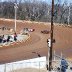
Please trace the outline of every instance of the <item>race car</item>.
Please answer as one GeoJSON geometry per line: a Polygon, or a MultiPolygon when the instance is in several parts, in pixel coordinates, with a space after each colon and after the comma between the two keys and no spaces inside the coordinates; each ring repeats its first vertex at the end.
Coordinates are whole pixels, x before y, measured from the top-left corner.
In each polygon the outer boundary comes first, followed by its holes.
{"type": "Polygon", "coordinates": [[[35,29],[28,29],[29,32],[31,32],[35,31],[35,29]]]}
{"type": "Polygon", "coordinates": [[[50,31],[46,30],[42,30],[44,31],[41,31],[41,33],[45,34],[49,34],[50,31]]]}

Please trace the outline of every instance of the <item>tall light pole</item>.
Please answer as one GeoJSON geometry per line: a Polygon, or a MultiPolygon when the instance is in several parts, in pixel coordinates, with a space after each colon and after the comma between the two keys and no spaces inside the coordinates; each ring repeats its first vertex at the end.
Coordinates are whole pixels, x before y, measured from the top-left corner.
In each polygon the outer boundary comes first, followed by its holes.
{"type": "Polygon", "coordinates": [[[70,7],[69,5],[69,9],[68,13],[69,11],[68,18],[68,26],[70,22],[70,7]]]}
{"type": "Polygon", "coordinates": [[[51,17],[51,26],[50,39],[50,44],[51,44],[49,48],[50,48],[49,53],[49,71],[53,70],[52,69],[52,56],[53,44],[53,31],[54,27],[53,22],[54,10],[54,0],[52,0],[52,4],[51,17]]]}
{"type": "Polygon", "coordinates": [[[18,8],[17,3],[13,3],[16,5],[14,6],[15,12],[15,28],[14,29],[16,33],[16,20],[17,8],[18,8]]]}

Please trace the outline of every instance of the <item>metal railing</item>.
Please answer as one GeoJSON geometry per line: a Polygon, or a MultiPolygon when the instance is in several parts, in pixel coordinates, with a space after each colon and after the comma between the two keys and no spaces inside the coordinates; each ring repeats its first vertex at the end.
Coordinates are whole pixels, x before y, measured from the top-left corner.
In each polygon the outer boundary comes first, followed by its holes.
{"type": "MultiPolygon", "coordinates": [[[[19,72],[17,71],[13,71],[16,70],[28,69],[27,72],[30,72],[30,68],[33,69],[37,69],[38,72],[43,72],[47,72],[46,65],[46,60],[42,60],[39,58],[41,60],[36,60],[38,61],[34,60],[33,61],[31,60],[27,60],[16,62],[8,63],[0,65],[0,72],[19,72]],[[44,71],[42,71],[42,70],[43,70],[44,71]]],[[[53,71],[58,72],[59,72],[57,68],[60,67],[60,61],[62,60],[54,60],[52,64],[53,66],[53,71]]],[[[72,70],[69,68],[72,67],[72,61],[67,60],[69,65],[68,70],[67,68],[67,72],[72,72],[72,70]]]]}

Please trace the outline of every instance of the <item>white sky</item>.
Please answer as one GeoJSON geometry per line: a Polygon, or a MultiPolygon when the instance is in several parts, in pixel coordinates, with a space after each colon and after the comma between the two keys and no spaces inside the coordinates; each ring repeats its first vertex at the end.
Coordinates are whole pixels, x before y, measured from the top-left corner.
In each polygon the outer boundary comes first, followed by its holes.
{"type": "MultiPolygon", "coordinates": [[[[72,0],[59,0],[62,5],[64,3],[64,1],[66,1],[68,3],[68,5],[71,3],[72,3],[72,0]]],[[[40,1],[46,1],[46,3],[51,4],[51,2],[52,0],[40,0],[40,1]]],[[[58,2],[58,0],[54,0],[55,3],[57,3],[58,2]]],[[[0,0],[0,1],[9,1],[9,0],[0,0]]],[[[11,0],[10,1],[11,1],[11,0]]],[[[22,0],[23,1],[23,0],[22,0]]],[[[38,1],[39,1],[39,0],[38,1]]]]}

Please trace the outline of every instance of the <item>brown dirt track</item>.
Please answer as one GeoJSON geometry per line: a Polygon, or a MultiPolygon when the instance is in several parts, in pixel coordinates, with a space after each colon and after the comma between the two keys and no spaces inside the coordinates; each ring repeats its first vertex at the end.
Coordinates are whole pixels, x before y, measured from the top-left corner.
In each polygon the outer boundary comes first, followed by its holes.
{"type": "MultiPolygon", "coordinates": [[[[24,27],[33,28],[36,30],[34,32],[30,33],[30,38],[25,42],[13,45],[12,45],[5,47],[1,47],[0,50],[0,64],[5,63],[17,61],[22,60],[33,58],[37,57],[37,55],[32,53],[32,52],[36,52],[40,54],[42,56],[47,56],[48,54],[48,49],[47,44],[46,42],[50,35],[48,34],[43,34],[42,35],[41,30],[47,29],[50,30],[50,24],[46,25],[44,25],[45,23],[30,22],[26,21],[21,21],[23,22],[17,22],[17,32],[19,33],[21,29],[26,28],[24,27]]],[[[62,26],[56,25],[54,27],[54,37],[56,41],[56,43],[54,43],[53,50],[54,50],[57,52],[55,53],[60,55],[61,52],[63,52],[63,55],[67,58],[68,58],[72,59],[72,28],[62,26]]],[[[0,27],[2,26],[11,27],[9,28],[14,28],[14,22],[12,21],[6,21],[0,20],[0,27]]]]}

